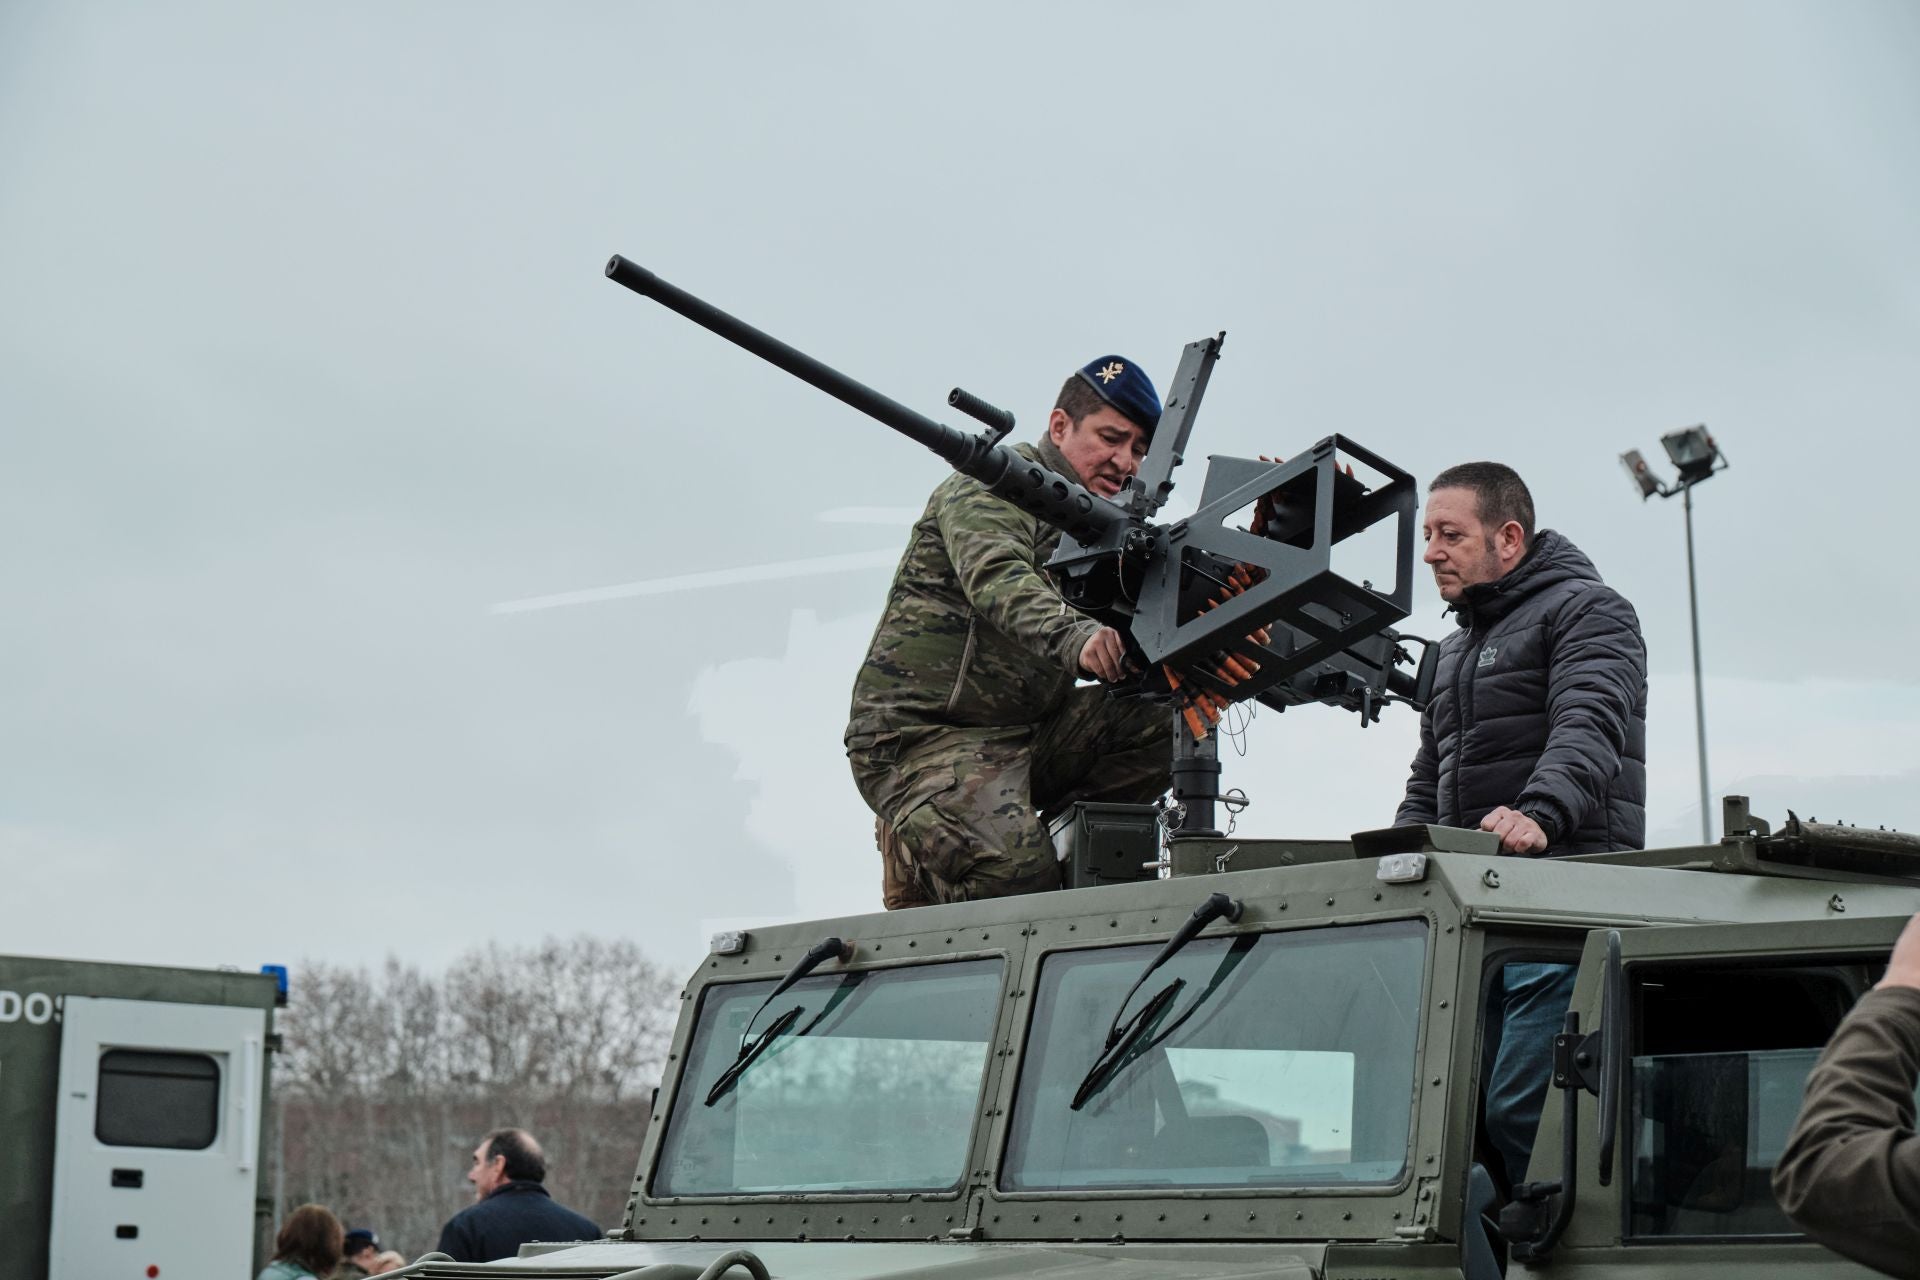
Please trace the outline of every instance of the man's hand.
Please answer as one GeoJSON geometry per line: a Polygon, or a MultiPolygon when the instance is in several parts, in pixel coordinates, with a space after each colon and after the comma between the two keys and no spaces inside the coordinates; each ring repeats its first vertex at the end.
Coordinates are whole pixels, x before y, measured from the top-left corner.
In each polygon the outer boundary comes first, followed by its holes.
{"type": "Polygon", "coordinates": [[[1896,943],[1886,972],[1875,988],[1902,987],[1920,988],[1920,914],[1916,914],[1906,925],[1896,943]]]}
{"type": "Polygon", "coordinates": [[[1118,682],[1128,674],[1128,664],[1124,644],[1118,632],[1110,627],[1102,627],[1089,638],[1079,656],[1079,664],[1084,672],[1106,683],[1118,682]]]}
{"type": "MultiPolygon", "coordinates": [[[[1501,806],[1491,811],[1481,820],[1480,828],[1494,833],[1500,837],[1502,853],[1532,855],[1544,852],[1549,842],[1544,830],[1530,817],[1509,807],[1501,806]]],[[[1920,966],[1920,943],[1916,943],[1916,964],[1920,966]]]]}

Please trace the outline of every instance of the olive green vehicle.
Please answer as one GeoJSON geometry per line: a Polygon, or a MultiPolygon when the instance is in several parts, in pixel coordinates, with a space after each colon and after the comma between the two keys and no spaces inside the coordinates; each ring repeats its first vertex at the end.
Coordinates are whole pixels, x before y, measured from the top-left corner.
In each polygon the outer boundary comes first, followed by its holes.
{"type": "Polygon", "coordinates": [[[623,1220],[602,1242],[525,1248],[522,1258],[478,1267],[422,1259],[409,1274],[683,1278],[752,1274],[796,1280],[1311,1277],[1326,1280],[1517,1275],[1636,1277],[1858,1276],[1871,1274],[1797,1235],[1773,1201],[1768,1183],[1816,1055],[1849,1006],[1879,975],[1901,924],[1920,907],[1920,839],[1791,819],[1774,835],[1734,797],[1717,845],[1544,860],[1494,856],[1487,834],[1416,826],[1321,842],[1182,838],[1163,876],[1143,870],[1114,814],[1084,813],[1061,838],[1073,877],[1088,888],[723,934],[690,983],[623,1220]],[[1496,1187],[1480,1115],[1492,984],[1504,964],[1543,960],[1578,962],[1578,982],[1526,1185],[1496,1187]],[[1131,861],[1136,880],[1099,881],[1131,861]]]}

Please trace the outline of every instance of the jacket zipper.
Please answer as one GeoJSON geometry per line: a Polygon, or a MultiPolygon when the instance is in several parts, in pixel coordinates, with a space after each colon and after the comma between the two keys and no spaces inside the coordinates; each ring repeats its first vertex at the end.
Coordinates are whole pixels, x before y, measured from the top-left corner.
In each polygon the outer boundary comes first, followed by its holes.
{"type": "Polygon", "coordinates": [[[1453,787],[1455,798],[1454,819],[1456,823],[1465,824],[1464,800],[1461,781],[1469,720],[1469,708],[1466,689],[1479,647],[1479,633],[1476,620],[1468,629],[1468,641],[1455,682],[1457,729],[1459,736],[1459,748],[1456,752],[1453,787]]]}

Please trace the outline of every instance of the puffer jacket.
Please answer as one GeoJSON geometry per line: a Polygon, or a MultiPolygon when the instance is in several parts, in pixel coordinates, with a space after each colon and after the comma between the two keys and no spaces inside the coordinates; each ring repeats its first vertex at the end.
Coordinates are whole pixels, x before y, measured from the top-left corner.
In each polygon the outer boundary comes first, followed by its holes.
{"type": "Polygon", "coordinates": [[[1634,609],[1604,583],[1590,561],[1563,536],[1541,530],[1525,558],[1503,578],[1467,587],[1453,607],[1460,628],[1441,642],[1433,699],[1421,719],[1421,741],[1396,821],[1475,827],[1490,810],[1506,804],[1539,822],[1553,855],[1640,848],[1645,840],[1646,650],[1634,609]]]}

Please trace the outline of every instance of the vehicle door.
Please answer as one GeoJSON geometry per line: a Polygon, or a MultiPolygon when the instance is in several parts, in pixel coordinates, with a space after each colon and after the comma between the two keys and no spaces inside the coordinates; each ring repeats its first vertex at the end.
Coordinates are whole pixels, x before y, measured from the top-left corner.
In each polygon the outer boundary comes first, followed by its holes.
{"type": "Polygon", "coordinates": [[[65,998],[57,1105],[50,1263],[53,1276],[250,1275],[267,1014],[259,1009],[69,996],[65,998]]]}
{"type": "MultiPolygon", "coordinates": [[[[1588,1069],[1603,1095],[1611,1074],[1617,1091],[1611,1127],[1603,1126],[1604,1100],[1577,1089],[1575,1206],[1555,1261],[1606,1263],[1622,1278],[1669,1273],[1674,1265],[1759,1269],[1768,1274],[1864,1274],[1798,1233],[1771,1195],[1771,1177],[1799,1111],[1808,1074],[1842,1018],[1879,977],[1907,915],[1848,919],[1644,928],[1613,933],[1619,956],[1615,991],[1621,1015],[1606,1018],[1609,932],[1595,931],[1585,951],[1573,1003],[1585,1035],[1612,1024],[1606,1036],[1589,1042],[1588,1069]]],[[[1550,1089],[1531,1171],[1536,1179],[1556,1173],[1563,1148],[1566,1091],[1550,1089]]]]}

